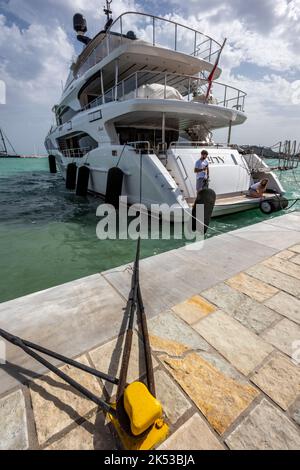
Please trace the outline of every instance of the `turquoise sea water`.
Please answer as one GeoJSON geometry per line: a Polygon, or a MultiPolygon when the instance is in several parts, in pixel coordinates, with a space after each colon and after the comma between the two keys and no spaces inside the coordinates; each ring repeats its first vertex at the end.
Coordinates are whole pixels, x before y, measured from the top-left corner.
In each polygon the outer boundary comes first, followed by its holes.
{"type": "MultiPolygon", "coordinates": [[[[0,258],[1,262],[0,281],[0,302],[5,301],[118,266],[131,261],[135,253],[135,242],[128,240],[112,240],[100,241],[96,236],[96,226],[99,220],[96,216],[96,209],[101,202],[98,198],[90,197],[86,199],[79,198],[66,190],[64,182],[60,175],[49,175],[47,159],[0,159],[0,258]]],[[[241,227],[259,222],[267,218],[258,209],[212,220],[211,228],[227,232],[241,227]]],[[[142,257],[147,257],[182,246],[185,242],[177,240],[145,240],[142,244],[142,257]]],[[[300,168],[296,171],[282,172],[280,176],[290,198],[300,196],[300,168]]],[[[211,230],[207,236],[214,236],[219,233],[211,230]]],[[[292,210],[300,207],[299,203],[292,210]]]]}

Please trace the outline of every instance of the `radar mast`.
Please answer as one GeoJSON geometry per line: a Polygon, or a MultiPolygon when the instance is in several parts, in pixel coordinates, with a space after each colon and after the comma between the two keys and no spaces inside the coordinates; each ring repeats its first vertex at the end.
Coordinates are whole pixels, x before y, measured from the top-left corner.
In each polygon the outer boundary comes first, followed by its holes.
{"type": "Polygon", "coordinates": [[[106,0],[106,7],[104,7],[104,12],[107,18],[107,21],[105,27],[105,31],[107,31],[112,24],[113,22],[111,6],[112,0],[106,0]]]}

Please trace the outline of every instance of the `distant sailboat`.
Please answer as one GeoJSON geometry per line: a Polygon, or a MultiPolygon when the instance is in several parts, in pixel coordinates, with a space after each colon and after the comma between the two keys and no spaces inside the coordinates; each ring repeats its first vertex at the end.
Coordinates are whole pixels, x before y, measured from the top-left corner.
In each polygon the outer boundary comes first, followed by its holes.
{"type": "Polygon", "coordinates": [[[0,158],[20,158],[20,155],[17,154],[13,146],[6,135],[5,135],[3,130],[0,127],[0,158]]]}

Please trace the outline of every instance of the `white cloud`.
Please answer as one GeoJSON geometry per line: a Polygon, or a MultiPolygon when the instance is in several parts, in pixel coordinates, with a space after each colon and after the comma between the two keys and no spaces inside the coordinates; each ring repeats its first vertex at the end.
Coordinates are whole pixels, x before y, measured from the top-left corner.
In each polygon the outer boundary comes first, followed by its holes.
{"type": "Polygon", "coordinates": [[[66,75],[70,63],[70,59],[74,53],[74,49],[68,40],[66,35],[60,25],[53,29],[43,25],[35,24],[30,25],[28,29],[22,31],[15,25],[10,27],[6,25],[3,14],[0,18],[0,55],[6,59],[0,66],[1,75],[2,79],[6,81],[7,85],[8,100],[12,100],[13,104],[26,101],[39,104],[45,103],[49,104],[49,100],[58,98],[58,91],[61,78],[66,75]]]}
{"type": "MultiPolygon", "coordinates": [[[[70,33],[73,29],[72,20],[74,13],[79,12],[83,14],[87,18],[90,31],[95,34],[105,23],[105,18],[103,12],[103,6],[106,1],[100,2],[96,0],[25,0],[8,0],[6,11],[10,12],[30,24],[37,23],[51,26],[60,24],[64,29],[70,33]]],[[[134,0],[114,0],[114,11],[117,12],[117,16],[125,11],[131,10],[135,10],[134,0]]]]}
{"type": "MultiPolygon", "coordinates": [[[[296,133],[296,117],[299,110],[299,101],[292,98],[299,92],[292,85],[288,77],[293,75],[296,82],[300,77],[300,62],[298,58],[300,43],[300,0],[253,0],[249,3],[242,0],[193,0],[184,3],[180,0],[155,0],[150,6],[140,6],[133,0],[113,0],[112,6],[116,16],[128,10],[150,11],[155,14],[161,15],[204,32],[221,41],[224,37],[228,37],[228,42],[223,54],[221,64],[224,71],[221,81],[234,85],[248,92],[247,109],[249,116],[249,122],[238,129],[239,135],[244,136],[248,131],[247,141],[255,141],[262,136],[262,127],[257,116],[264,120],[265,135],[268,140],[281,129],[283,139],[291,130],[296,133]],[[248,75],[244,63],[270,70],[257,77],[248,75]],[[239,76],[235,77],[235,69],[239,69],[239,76]],[[287,115],[291,117],[287,126],[287,115]]],[[[47,126],[51,119],[51,107],[57,101],[61,91],[61,80],[65,79],[72,56],[78,47],[72,28],[72,16],[77,11],[83,12],[88,21],[89,31],[92,36],[103,27],[105,20],[102,10],[102,4],[97,0],[30,0],[9,0],[4,4],[6,16],[12,14],[29,24],[27,29],[5,21],[5,17],[0,15],[0,80],[6,81],[8,104],[0,108],[9,118],[15,111],[24,120],[36,122],[43,116],[47,126]]],[[[13,130],[15,123],[8,118],[7,122],[13,130]]],[[[41,143],[44,135],[38,137],[41,143]]],[[[146,28],[142,35],[147,34],[146,28]]]]}
{"type": "MultiPolygon", "coordinates": [[[[229,82],[234,86],[240,87],[248,93],[246,101],[246,110],[248,115],[248,119],[244,125],[234,128],[232,136],[234,142],[241,144],[252,144],[273,145],[279,141],[299,139],[300,89],[300,80],[296,81],[291,84],[288,80],[275,74],[266,75],[260,80],[252,80],[243,76],[234,77],[234,76],[229,77],[229,82]]],[[[217,135],[222,141],[226,141],[226,131],[220,131],[217,135]]]]}
{"type": "MultiPolygon", "coordinates": [[[[220,41],[225,37],[230,39],[224,54],[230,55],[235,62],[231,64],[234,68],[242,62],[249,62],[261,66],[268,67],[280,72],[294,68],[300,69],[300,62],[298,58],[298,49],[294,46],[299,40],[295,32],[299,29],[300,21],[298,21],[300,6],[300,0],[293,0],[289,3],[285,0],[253,0],[249,3],[242,0],[231,0],[227,1],[215,0],[209,3],[211,9],[202,10],[202,0],[184,7],[181,11],[171,15],[172,20],[182,20],[182,16],[186,11],[185,23],[210,35],[220,41]],[[259,26],[263,22],[263,29],[259,26]]],[[[172,0],[172,3],[179,5],[179,0],[172,0]]]]}

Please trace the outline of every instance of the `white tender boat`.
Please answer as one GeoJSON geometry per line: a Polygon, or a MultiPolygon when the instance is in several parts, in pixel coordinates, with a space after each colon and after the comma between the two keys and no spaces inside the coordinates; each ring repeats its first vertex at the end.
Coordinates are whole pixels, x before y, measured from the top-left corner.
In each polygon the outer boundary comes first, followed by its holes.
{"type": "Polygon", "coordinates": [[[203,149],[208,150],[210,166],[210,187],[218,194],[213,216],[233,213],[257,207],[261,200],[246,197],[251,184],[264,177],[269,179],[268,190],[274,195],[282,195],[284,191],[277,177],[256,154],[243,155],[236,146],[230,144],[231,127],[243,124],[246,120],[245,107],[245,92],[218,81],[222,71],[216,63],[222,45],[201,32],[166,19],[135,12],[126,12],[113,21],[107,8],[107,22],[103,30],[92,39],[86,37],[86,21],[80,14],[74,16],[74,24],[79,40],[84,43],[84,49],[72,64],[69,77],[59,103],[54,108],[57,124],[51,128],[46,138],[46,147],[49,154],[54,155],[61,172],[65,178],[68,164],[76,162],[77,167],[86,166],[90,169],[88,191],[105,196],[108,171],[117,165],[124,173],[122,194],[127,197],[129,205],[140,201],[140,151],[143,159],[143,188],[142,203],[150,210],[152,204],[168,204],[179,211],[191,209],[196,197],[196,182],[194,167],[203,149]],[[224,145],[216,145],[212,139],[213,130],[228,128],[228,142],[224,145]],[[213,85],[209,96],[207,92],[210,83],[208,77],[215,68],[213,85]]]}

